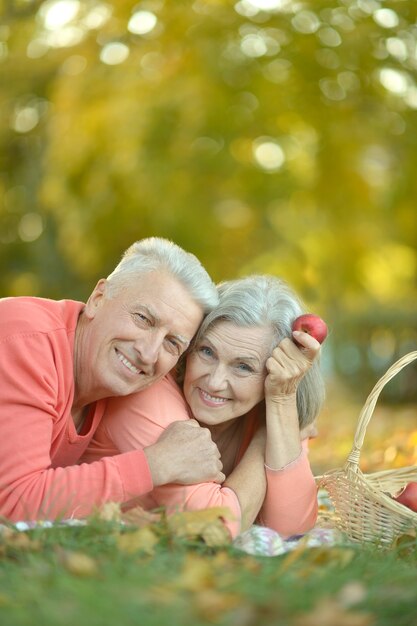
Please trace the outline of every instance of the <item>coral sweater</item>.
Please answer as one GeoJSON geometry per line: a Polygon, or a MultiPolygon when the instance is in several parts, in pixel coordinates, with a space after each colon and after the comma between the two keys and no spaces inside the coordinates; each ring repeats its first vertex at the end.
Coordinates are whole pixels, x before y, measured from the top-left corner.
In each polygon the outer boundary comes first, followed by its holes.
{"type": "MultiPolygon", "coordinates": [[[[180,389],[172,377],[169,375],[145,390],[127,397],[109,399],[104,416],[83,458],[91,463],[103,457],[151,445],[171,422],[191,418],[189,408],[180,389]]],[[[307,441],[304,441],[301,456],[284,469],[276,470],[266,467],[267,489],[266,497],[259,515],[259,522],[286,536],[305,532],[313,527],[317,516],[317,492],[307,455],[307,441]]],[[[147,509],[165,506],[169,512],[179,510],[196,510],[212,507],[229,507],[234,519],[226,524],[234,538],[240,531],[241,513],[238,498],[233,490],[213,482],[187,486],[174,484],[157,487],[137,502],[147,509]]],[[[252,413],[245,417],[245,430],[235,464],[241,459],[257,427],[256,415],[252,413]]]]}
{"type": "Polygon", "coordinates": [[[0,299],[0,514],[12,521],[43,519],[55,519],[59,517],[82,517],[91,513],[95,507],[109,501],[123,502],[150,491],[153,486],[148,464],[142,449],[104,459],[92,464],[77,464],[87,447],[102,417],[107,401],[103,400],[91,405],[89,414],[81,432],[77,434],[71,414],[74,392],[73,358],[75,331],[79,315],[84,307],[83,303],[68,300],[58,301],[36,298],[23,297],[0,299]]]}

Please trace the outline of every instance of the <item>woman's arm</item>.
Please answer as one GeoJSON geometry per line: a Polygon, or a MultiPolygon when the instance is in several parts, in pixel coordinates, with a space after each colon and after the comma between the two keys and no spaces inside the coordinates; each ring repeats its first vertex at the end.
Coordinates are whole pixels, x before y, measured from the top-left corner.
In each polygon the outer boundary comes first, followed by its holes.
{"type": "Polygon", "coordinates": [[[265,427],[260,427],[253,437],[242,459],[227,478],[223,485],[233,490],[237,497],[239,502],[241,513],[241,532],[250,527],[254,522],[265,499],[267,485],[265,471],[265,448],[266,432],[265,427]]]}
{"type": "MultiPolygon", "coordinates": [[[[181,391],[172,378],[168,377],[137,394],[110,400],[103,418],[87,451],[82,460],[91,462],[100,459],[104,455],[113,455],[152,445],[173,421],[190,419],[188,408],[181,391]]],[[[187,510],[199,510],[211,507],[229,507],[232,519],[225,522],[233,537],[240,533],[242,512],[239,497],[235,491],[237,480],[231,473],[232,484],[220,485],[214,482],[207,482],[191,485],[169,484],[154,488],[151,493],[139,499],[133,500],[127,505],[131,507],[139,503],[147,509],[165,506],[168,512],[187,510]]],[[[264,450],[259,450],[258,471],[265,484],[263,461],[264,457],[264,450]]],[[[249,479],[249,471],[243,473],[246,463],[239,470],[242,481],[249,479]]],[[[254,510],[252,515],[257,516],[264,494],[254,510]]],[[[245,498],[242,502],[246,512],[247,505],[245,498]]],[[[250,454],[254,455],[255,442],[250,454]]],[[[253,461],[248,456],[247,465],[253,461]]]]}
{"type": "Polygon", "coordinates": [[[285,537],[306,532],[312,528],[316,522],[318,509],[317,490],[315,482],[308,459],[308,439],[302,441],[302,450],[299,457],[285,468],[276,470],[266,467],[267,492],[259,516],[259,520],[262,525],[272,528],[285,537]]]}
{"type": "Polygon", "coordinates": [[[309,463],[307,453],[307,443],[303,447],[301,442],[296,399],[296,392],[299,383],[319,354],[320,344],[307,333],[297,333],[297,341],[302,345],[301,350],[289,339],[284,339],[274,351],[267,363],[268,374],[265,385],[266,422],[267,436],[265,459],[267,483],[267,493],[260,514],[260,519],[263,524],[273,528],[284,536],[301,533],[314,526],[317,514],[317,499],[315,482],[309,463]]]}

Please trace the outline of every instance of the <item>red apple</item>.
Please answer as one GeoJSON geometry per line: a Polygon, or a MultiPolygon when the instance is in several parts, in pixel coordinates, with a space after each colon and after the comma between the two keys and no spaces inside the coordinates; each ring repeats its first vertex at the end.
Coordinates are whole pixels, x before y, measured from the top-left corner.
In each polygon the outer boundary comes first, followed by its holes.
{"type": "Polygon", "coordinates": [[[292,331],[301,331],[305,332],[309,334],[313,337],[321,344],[326,339],[328,331],[326,323],[318,316],[313,314],[303,314],[295,319],[292,325],[292,331]]]}
{"type": "Polygon", "coordinates": [[[393,497],[396,501],[400,503],[414,511],[417,511],[417,482],[409,482],[405,487],[399,494],[393,497]]]}

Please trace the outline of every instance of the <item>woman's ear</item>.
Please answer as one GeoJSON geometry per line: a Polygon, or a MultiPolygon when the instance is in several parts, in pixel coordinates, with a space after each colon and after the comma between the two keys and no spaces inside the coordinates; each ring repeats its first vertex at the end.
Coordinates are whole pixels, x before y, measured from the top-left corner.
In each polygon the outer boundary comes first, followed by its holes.
{"type": "Polygon", "coordinates": [[[98,282],[96,286],[87,301],[84,311],[85,316],[89,319],[93,319],[95,316],[97,311],[102,304],[105,295],[107,283],[106,279],[102,278],[98,282]]]}

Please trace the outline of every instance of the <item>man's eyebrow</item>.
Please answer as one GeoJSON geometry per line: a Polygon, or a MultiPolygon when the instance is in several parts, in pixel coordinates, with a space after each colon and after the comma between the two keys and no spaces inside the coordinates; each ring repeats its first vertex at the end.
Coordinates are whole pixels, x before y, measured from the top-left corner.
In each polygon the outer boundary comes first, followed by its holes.
{"type": "Polygon", "coordinates": [[[140,308],[144,310],[152,320],[155,323],[159,323],[160,321],[160,319],[153,309],[147,305],[140,304],[139,307],[140,308]]]}
{"type": "Polygon", "coordinates": [[[173,337],[174,338],[178,340],[181,344],[183,344],[185,349],[188,348],[189,345],[191,341],[191,339],[189,339],[181,335],[174,334],[173,337]]]}
{"type": "MultiPolygon", "coordinates": [[[[147,305],[141,305],[141,308],[145,310],[148,315],[152,318],[153,323],[157,325],[157,324],[161,323],[161,321],[159,317],[151,307],[147,305]]],[[[184,347],[184,349],[188,348],[189,345],[191,341],[192,340],[188,338],[178,334],[172,334],[172,337],[179,341],[184,347]]]]}

